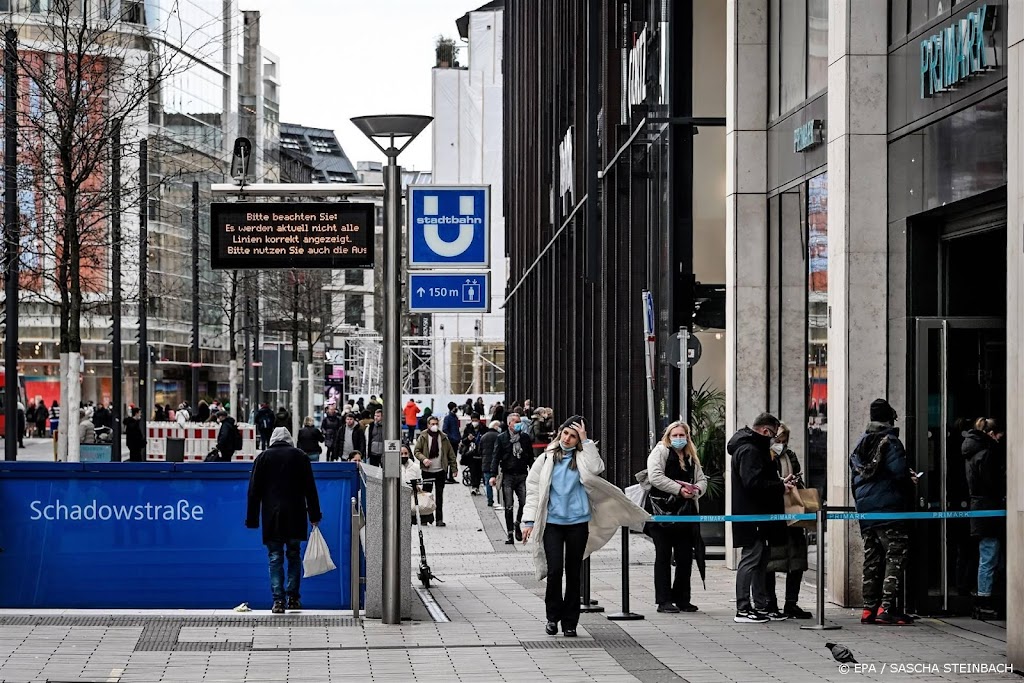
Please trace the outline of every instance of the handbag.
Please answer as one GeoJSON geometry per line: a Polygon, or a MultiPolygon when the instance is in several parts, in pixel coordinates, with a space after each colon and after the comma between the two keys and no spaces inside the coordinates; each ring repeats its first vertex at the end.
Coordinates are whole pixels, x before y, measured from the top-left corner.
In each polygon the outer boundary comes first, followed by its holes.
{"type": "MultiPolygon", "coordinates": [[[[799,489],[795,488],[784,493],[784,511],[788,514],[796,514],[815,513],[819,511],[821,507],[818,489],[810,488],[799,489]]],[[[802,528],[815,528],[816,520],[790,520],[786,523],[791,527],[802,528]]]]}

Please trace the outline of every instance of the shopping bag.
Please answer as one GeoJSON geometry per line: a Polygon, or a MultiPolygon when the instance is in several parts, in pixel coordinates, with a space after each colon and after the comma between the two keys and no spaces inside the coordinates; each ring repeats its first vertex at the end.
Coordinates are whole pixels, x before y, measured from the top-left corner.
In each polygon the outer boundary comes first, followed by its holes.
{"type": "MultiPolygon", "coordinates": [[[[820,509],[820,498],[818,490],[813,488],[787,490],[784,496],[785,513],[790,514],[816,513],[820,509]]],[[[806,528],[814,528],[816,524],[815,520],[791,520],[786,523],[791,527],[806,528]]]]}
{"type": "MultiPolygon", "coordinates": [[[[640,508],[644,508],[649,491],[645,489],[643,484],[638,483],[628,487],[623,491],[629,499],[640,508]]],[[[643,531],[644,522],[640,522],[642,523],[630,525],[631,530],[639,533],[643,531]]]]}
{"type": "Polygon", "coordinates": [[[335,565],[331,558],[328,546],[318,527],[313,527],[308,540],[303,561],[304,574],[303,579],[323,574],[336,569],[335,565]]]}
{"type": "Polygon", "coordinates": [[[436,503],[433,495],[419,490],[417,497],[420,515],[428,515],[433,514],[436,510],[436,503]]]}

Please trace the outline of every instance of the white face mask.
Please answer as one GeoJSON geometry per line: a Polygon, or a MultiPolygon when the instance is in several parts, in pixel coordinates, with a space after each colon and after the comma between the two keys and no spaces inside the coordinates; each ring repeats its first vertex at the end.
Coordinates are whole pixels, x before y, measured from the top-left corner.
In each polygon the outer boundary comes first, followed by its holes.
{"type": "Polygon", "coordinates": [[[438,432],[439,428],[437,424],[433,424],[429,426],[429,431],[434,433],[438,432]]]}
{"type": "Polygon", "coordinates": [[[781,455],[784,450],[784,445],[780,443],[776,443],[771,446],[771,451],[777,455],[781,455]]]}

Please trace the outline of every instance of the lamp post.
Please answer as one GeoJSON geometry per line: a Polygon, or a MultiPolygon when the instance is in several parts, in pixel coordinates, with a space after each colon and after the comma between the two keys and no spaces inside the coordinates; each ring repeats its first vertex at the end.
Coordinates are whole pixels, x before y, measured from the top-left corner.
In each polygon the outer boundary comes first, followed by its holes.
{"type": "Polygon", "coordinates": [[[402,201],[401,168],[397,163],[397,156],[432,122],[432,117],[421,115],[376,115],[351,118],[352,122],[388,159],[384,177],[385,237],[383,253],[384,264],[383,395],[383,418],[386,447],[383,462],[383,485],[382,520],[383,544],[382,621],[386,624],[401,624],[401,555],[402,537],[400,531],[400,467],[397,447],[391,448],[400,440],[401,378],[401,315],[400,304],[401,280],[400,262],[401,252],[401,219],[402,201]],[[376,138],[384,140],[388,146],[382,146],[376,138]],[[401,146],[396,146],[396,138],[401,146]]]}

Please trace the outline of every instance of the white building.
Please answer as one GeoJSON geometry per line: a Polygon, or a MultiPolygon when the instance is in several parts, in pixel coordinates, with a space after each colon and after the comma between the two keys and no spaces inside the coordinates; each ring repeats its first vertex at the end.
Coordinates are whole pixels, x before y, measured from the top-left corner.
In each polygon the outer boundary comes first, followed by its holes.
{"type": "Polygon", "coordinates": [[[451,67],[439,66],[432,69],[433,159],[433,183],[438,184],[485,184],[491,187],[491,233],[490,237],[491,297],[490,314],[433,314],[433,365],[435,392],[472,395],[504,392],[505,338],[505,312],[501,308],[505,295],[507,276],[503,206],[503,79],[501,70],[503,45],[503,10],[500,2],[493,2],[467,14],[457,22],[460,34],[468,44],[451,67]]]}

